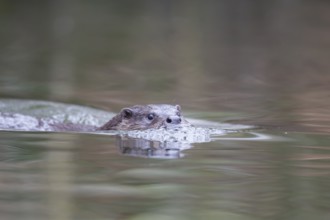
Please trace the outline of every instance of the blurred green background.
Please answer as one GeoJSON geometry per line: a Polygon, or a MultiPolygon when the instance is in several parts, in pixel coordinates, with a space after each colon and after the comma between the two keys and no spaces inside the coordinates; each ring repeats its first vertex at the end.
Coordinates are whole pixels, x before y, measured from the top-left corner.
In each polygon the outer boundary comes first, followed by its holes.
{"type": "Polygon", "coordinates": [[[112,111],[117,111],[124,106],[140,103],[179,103],[187,110],[206,111],[223,111],[246,112],[254,115],[246,120],[257,123],[298,124],[311,125],[329,133],[329,125],[330,90],[330,61],[330,2],[322,0],[282,0],[272,1],[252,0],[164,1],[159,0],[141,1],[63,1],[18,1],[0,0],[0,97],[51,100],[95,106],[112,111]]]}

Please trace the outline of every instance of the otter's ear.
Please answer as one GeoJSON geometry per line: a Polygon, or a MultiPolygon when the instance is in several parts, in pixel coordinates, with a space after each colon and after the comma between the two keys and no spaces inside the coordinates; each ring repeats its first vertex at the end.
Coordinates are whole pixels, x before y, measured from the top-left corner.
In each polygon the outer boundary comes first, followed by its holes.
{"type": "Polygon", "coordinates": [[[128,108],[125,108],[121,110],[121,114],[123,118],[128,119],[132,117],[133,116],[133,112],[132,109],[128,108]]]}
{"type": "Polygon", "coordinates": [[[175,105],[176,109],[179,111],[181,111],[181,106],[179,105],[175,105]]]}

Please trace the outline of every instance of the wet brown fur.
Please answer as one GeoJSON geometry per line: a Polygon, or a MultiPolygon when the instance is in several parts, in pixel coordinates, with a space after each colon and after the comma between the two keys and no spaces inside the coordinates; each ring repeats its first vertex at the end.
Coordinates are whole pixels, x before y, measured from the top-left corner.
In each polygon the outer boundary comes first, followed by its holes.
{"type": "Polygon", "coordinates": [[[162,127],[166,128],[171,127],[176,127],[184,125],[189,125],[189,123],[183,118],[181,114],[181,110],[180,106],[176,105],[168,105],[163,104],[159,105],[137,105],[127,108],[122,109],[120,113],[115,116],[108,122],[96,130],[142,130],[154,128],[156,129],[162,127]],[[149,118],[151,114],[153,118],[151,121],[149,118]]]}

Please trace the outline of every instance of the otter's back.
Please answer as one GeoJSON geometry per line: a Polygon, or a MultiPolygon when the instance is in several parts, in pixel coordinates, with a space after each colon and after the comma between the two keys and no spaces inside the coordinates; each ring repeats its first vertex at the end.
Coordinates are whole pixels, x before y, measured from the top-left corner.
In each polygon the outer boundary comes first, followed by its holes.
{"type": "Polygon", "coordinates": [[[111,118],[114,114],[99,110],[87,107],[53,102],[29,100],[0,99],[0,129],[5,130],[20,130],[31,131],[76,130],[88,130],[93,127],[97,127],[101,125],[111,118]]]}

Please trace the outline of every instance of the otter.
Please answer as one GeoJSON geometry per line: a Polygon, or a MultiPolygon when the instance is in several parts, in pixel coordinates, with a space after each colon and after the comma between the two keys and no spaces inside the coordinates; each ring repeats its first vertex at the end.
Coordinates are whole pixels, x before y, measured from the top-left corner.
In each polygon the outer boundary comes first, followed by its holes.
{"type": "Polygon", "coordinates": [[[131,107],[124,108],[115,116],[109,121],[105,124],[96,130],[144,130],[149,129],[170,128],[174,128],[191,125],[184,119],[181,112],[181,108],[179,105],[157,104],[151,104],[147,105],[135,105],[131,107]]]}
{"type": "Polygon", "coordinates": [[[129,107],[123,109],[106,123],[100,127],[91,125],[71,123],[57,122],[53,120],[49,120],[21,114],[17,113],[0,113],[0,129],[42,131],[69,131],[88,132],[110,130],[140,130],[166,128],[177,128],[191,125],[183,117],[181,113],[181,108],[179,105],[157,104],[151,104],[147,105],[136,105],[129,107]]]}

